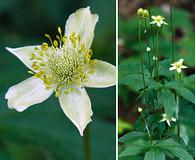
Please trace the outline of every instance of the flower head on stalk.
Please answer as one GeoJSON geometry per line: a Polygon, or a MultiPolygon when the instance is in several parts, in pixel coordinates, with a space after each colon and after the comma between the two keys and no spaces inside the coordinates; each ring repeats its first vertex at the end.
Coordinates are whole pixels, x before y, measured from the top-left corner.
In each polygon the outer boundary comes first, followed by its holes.
{"type": "Polygon", "coordinates": [[[157,15],[159,16],[152,16],[150,17],[154,20],[153,21],[149,23],[151,24],[155,24],[159,27],[161,27],[163,25],[167,25],[169,24],[164,21],[165,18],[163,16],[157,15]]]}
{"type": "Polygon", "coordinates": [[[115,85],[115,66],[103,61],[92,59],[92,51],[91,46],[93,39],[95,26],[98,21],[98,15],[92,14],[89,7],[85,8],[82,8],[70,15],[66,23],[64,35],[60,27],[59,26],[55,41],[47,34],[44,35],[50,40],[51,45],[44,42],[42,45],[21,47],[22,48],[5,48],[17,57],[30,69],[29,73],[33,76],[16,85],[9,88],[8,92],[6,93],[5,98],[8,99],[8,108],[15,109],[20,112],[35,104],[41,103],[49,97],[54,91],[57,98],[59,98],[60,105],[63,111],[66,115],[74,124],[78,129],[81,135],[89,122],[91,122],[91,117],[93,113],[91,107],[91,103],[87,93],[84,87],[91,87],[98,88],[109,87],[115,85]]]}
{"type": "Polygon", "coordinates": [[[162,120],[158,121],[161,122],[165,122],[166,120],[166,122],[170,128],[171,124],[170,122],[172,122],[170,121],[176,122],[176,118],[167,118],[169,117],[165,114],[162,114],[162,118],[163,116],[162,120]]]}
{"type": "Polygon", "coordinates": [[[180,74],[182,70],[183,69],[189,68],[187,66],[183,65],[184,59],[180,59],[180,60],[170,65],[173,66],[168,69],[171,71],[175,70],[180,74]]]}
{"type": "Polygon", "coordinates": [[[137,10],[137,16],[143,18],[148,18],[149,17],[149,13],[148,10],[140,8],[137,10]]]}

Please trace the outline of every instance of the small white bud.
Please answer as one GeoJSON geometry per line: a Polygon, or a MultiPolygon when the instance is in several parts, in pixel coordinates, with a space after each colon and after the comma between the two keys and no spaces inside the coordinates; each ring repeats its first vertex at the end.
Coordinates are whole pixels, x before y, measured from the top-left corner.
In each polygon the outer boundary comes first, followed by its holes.
{"type": "Polygon", "coordinates": [[[138,107],[138,112],[141,113],[143,111],[141,107],[138,107]]]}
{"type": "Polygon", "coordinates": [[[146,50],[148,51],[146,52],[148,52],[152,51],[151,50],[150,46],[149,48],[148,46],[146,50]]]}
{"type": "Polygon", "coordinates": [[[155,56],[153,56],[153,60],[156,61],[157,61],[157,57],[155,56]]]}

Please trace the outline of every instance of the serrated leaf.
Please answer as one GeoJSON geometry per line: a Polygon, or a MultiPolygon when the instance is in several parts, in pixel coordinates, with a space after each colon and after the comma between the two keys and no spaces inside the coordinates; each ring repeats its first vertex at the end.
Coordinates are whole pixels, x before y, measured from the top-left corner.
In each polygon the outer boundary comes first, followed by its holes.
{"type": "Polygon", "coordinates": [[[182,147],[179,143],[175,142],[176,141],[172,139],[169,139],[162,141],[156,144],[156,147],[161,148],[163,150],[165,150],[169,152],[174,156],[178,158],[181,158],[183,160],[193,160],[192,156],[183,148],[182,147]]]}
{"type": "MultiPolygon", "coordinates": [[[[143,78],[142,71],[140,65],[141,64],[124,64],[119,66],[119,83],[126,85],[128,85],[132,90],[137,91],[138,91],[144,88],[143,78]]],[[[145,83],[147,83],[149,78],[150,78],[150,76],[149,71],[145,68],[147,67],[144,67],[144,71],[145,83]]]]}
{"type": "Polygon", "coordinates": [[[151,151],[146,152],[144,159],[145,160],[166,160],[165,155],[161,150],[154,148],[156,149],[149,150],[151,151]]]}
{"type": "Polygon", "coordinates": [[[173,72],[171,72],[169,71],[170,65],[171,64],[170,60],[166,60],[166,59],[162,61],[159,63],[159,69],[158,67],[159,75],[160,76],[169,77],[173,76],[173,72]]]}
{"type": "Polygon", "coordinates": [[[161,89],[161,90],[158,95],[159,103],[160,104],[162,104],[165,110],[165,112],[168,117],[168,118],[172,118],[173,116],[173,115],[176,105],[175,97],[174,92],[173,94],[170,90],[166,89],[161,89]]]}
{"type": "Polygon", "coordinates": [[[195,95],[187,88],[185,88],[183,84],[178,82],[169,82],[165,85],[168,87],[173,89],[177,91],[178,94],[187,100],[193,103],[194,105],[195,103],[195,95]]]}
{"type": "Polygon", "coordinates": [[[130,144],[125,150],[120,153],[119,157],[135,156],[141,153],[147,149],[151,147],[151,144],[147,141],[141,139],[136,141],[135,142],[130,144]]]}
{"type": "Polygon", "coordinates": [[[128,142],[132,142],[139,139],[143,139],[147,137],[147,134],[144,132],[133,131],[123,136],[119,139],[119,142],[123,143],[128,142]]]}

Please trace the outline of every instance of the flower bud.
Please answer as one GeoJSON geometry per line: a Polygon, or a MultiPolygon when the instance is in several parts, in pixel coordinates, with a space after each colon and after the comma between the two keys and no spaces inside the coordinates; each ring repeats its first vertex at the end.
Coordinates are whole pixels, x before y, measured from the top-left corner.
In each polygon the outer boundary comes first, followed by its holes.
{"type": "Polygon", "coordinates": [[[138,107],[138,112],[141,113],[143,111],[141,107],[138,107]]]}
{"type": "Polygon", "coordinates": [[[152,51],[151,50],[150,46],[149,48],[148,46],[146,50],[148,51],[146,52],[148,52],[152,51]]]}
{"type": "Polygon", "coordinates": [[[140,17],[144,16],[143,15],[144,10],[141,8],[140,7],[137,11],[137,15],[140,17]]]}
{"type": "Polygon", "coordinates": [[[146,18],[149,17],[149,13],[148,10],[144,9],[146,10],[143,10],[142,17],[146,18]]]}

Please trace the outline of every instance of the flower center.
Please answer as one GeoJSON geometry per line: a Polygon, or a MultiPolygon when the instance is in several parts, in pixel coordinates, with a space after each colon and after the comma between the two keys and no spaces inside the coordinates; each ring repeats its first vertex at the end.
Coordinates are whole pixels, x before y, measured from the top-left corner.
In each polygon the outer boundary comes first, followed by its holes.
{"type": "Polygon", "coordinates": [[[181,63],[177,63],[175,64],[176,68],[181,68],[182,64],[181,63]]]}
{"type": "Polygon", "coordinates": [[[32,54],[31,59],[33,62],[32,68],[34,72],[30,71],[34,76],[36,78],[42,79],[47,89],[54,88],[57,97],[63,92],[67,94],[74,91],[74,86],[82,86],[82,83],[87,81],[88,75],[94,73],[93,67],[97,60],[91,60],[92,50],[85,47],[85,44],[80,41],[81,40],[80,36],[74,33],[69,37],[62,36],[61,30],[62,29],[58,28],[59,35],[56,36],[58,40],[52,41],[49,35],[45,35],[50,41],[52,46],[49,47],[47,43],[42,44],[41,48],[35,48],[35,52],[32,54]]]}
{"type": "Polygon", "coordinates": [[[157,22],[160,22],[164,19],[160,16],[157,16],[156,19],[157,22]]]}

